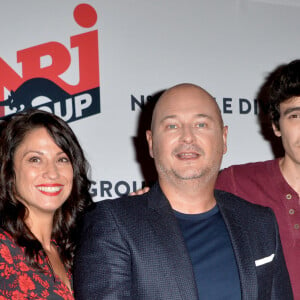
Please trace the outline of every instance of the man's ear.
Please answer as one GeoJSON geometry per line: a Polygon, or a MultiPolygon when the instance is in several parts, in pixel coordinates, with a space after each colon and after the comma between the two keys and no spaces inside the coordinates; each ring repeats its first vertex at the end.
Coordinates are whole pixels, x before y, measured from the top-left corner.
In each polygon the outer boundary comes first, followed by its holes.
{"type": "Polygon", "coordinates": [[[147,130],[146,133],[146,137],[148,144],[149,153],[152,158],[153,158],[153,143],[152,134],[151,130],[147,130]]]}
{"type": "Polygon", "coordinates": [[[277,137],[281,137],[281,132],[279,128],[277,128],[277,127],[272,121],[272,128],[274,133],[277,137]]]}
{"type": "Polygon", "coordinates": [[[227,140],[228,130],[228,126],[224,126],[223,129],[223,146],[224,144],[223,149],[223,154],[226,154],[227,150],[227,140]]]}

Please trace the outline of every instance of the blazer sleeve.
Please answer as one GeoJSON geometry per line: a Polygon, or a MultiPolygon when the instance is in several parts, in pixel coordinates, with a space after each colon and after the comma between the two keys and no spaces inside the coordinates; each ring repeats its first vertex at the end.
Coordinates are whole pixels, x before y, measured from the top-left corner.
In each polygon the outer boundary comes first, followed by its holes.
{"type": "Polygon", "coordinates": [[[276,234],[276,239],[277,241],[276,246],[275,265],[275,269],[273,273],[272,295],[271,300],[290,300],[294,299],[292,289],[288,272],[286,265],[282,247],[277,223],[276,218],[272,210],[270,209],[273,216],[275,226],[276,234]]]}
{"type": "Polygon", "coordinates": [[[74,268],[74,290],[76,300],[97,299],[107,300],[132,299],[131,294],[131,263],[129,250],[126,243],[122,238],[119,232],[117,224],[111,212],[107,203],[102,203],[91,213],[86,216],[83,224],[83,228],[75,257],[74,268]]]}

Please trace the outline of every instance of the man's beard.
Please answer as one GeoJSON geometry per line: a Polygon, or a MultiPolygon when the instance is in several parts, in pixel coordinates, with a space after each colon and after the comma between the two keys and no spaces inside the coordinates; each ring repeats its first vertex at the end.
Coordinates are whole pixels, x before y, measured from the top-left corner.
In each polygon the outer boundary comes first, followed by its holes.
{"type": "Polygon", "coordinates": [[[200,181],[203,177],[203,181],[207,182],[210,179],[218,172],[219,168],[219,166],[211,167],[213,166],[207,166],[203,168],[201,168],[190,170],[181,170],[183,171],[172,169],[168,169],[163,166],[164,165],[159,162],[157,162],[157,169],[159,176],[160,176],[168,181],[174,182],[179,184],[180,183],[188,183],[192,181],[200,181]]]}

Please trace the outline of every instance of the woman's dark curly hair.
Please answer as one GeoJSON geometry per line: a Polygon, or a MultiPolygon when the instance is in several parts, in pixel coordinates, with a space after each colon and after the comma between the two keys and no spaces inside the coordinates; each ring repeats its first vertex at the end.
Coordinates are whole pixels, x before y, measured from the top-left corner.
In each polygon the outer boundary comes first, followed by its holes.
{"type": "Polygon", "coordinates": [[[281,66],[272,73],[269,78],[269,94],[266,100],[268,101],[267,107],[271,121],[273,122],[277,129],[279,129],[280,107],[280,103],[281,103],[293,97],[300,96],[300,60],[294,60],[289,63],[281,66]]]}
{"type": "Polygon", "coordinates": [[[93,203],[89,193],[90,183],[87,174],[89,166],[86,160],[82,149],[75,135],[69,125],[54,114],[35,109],[28,111],[19,113],[6,120],[1,124],[0,143],[1,170],[0,177],[0,213],[1,225],[3,229],[10,233],[18,245],[25,248],[25,255],[30,265],[39,268],[37,257],[44,252],[41,244],[30,231],[25,222],[28,212],[25,206],[15,198],[15,186],[14,155],[17,149],[28,133],[37,128],[45,128],[56,144],[59,147],[66,153],[70,160],[73,168],[73,184],[71,194],[61,207],[55,213],[53,223],[52,238],[57,242],[60,256],[65,266],[70,270],[72,269],[76,240],[76,226],[84,211],[93,203]]]}

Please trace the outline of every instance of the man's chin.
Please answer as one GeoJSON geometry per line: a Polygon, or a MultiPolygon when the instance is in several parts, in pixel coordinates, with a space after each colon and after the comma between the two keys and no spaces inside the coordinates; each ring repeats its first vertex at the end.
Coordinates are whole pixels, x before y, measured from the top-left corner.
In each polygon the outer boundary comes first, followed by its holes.
{"type": "Polygon", "coordinates": [[[199,179],[204,176],[205,173],[203,172],[195,171],[191,172],[190,170],[186,172],[174,172],[175,176],[179,179],[184,180],[194,180],[199,179]]]}

